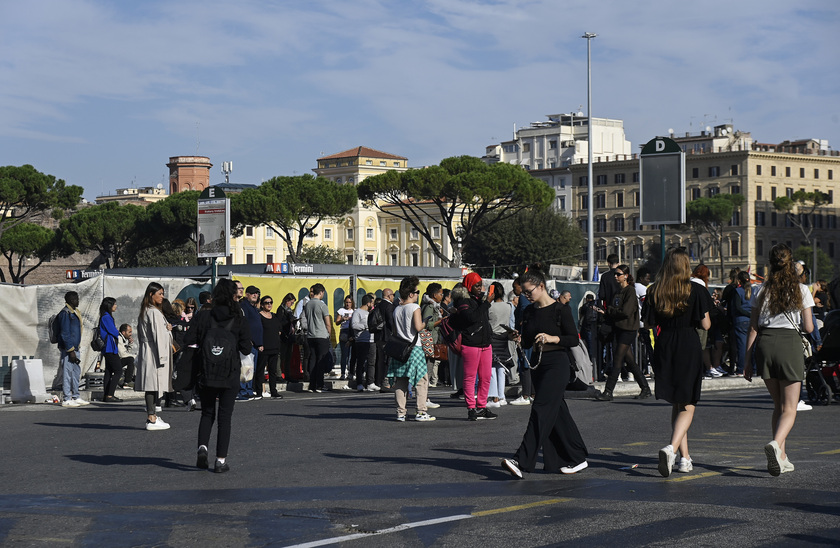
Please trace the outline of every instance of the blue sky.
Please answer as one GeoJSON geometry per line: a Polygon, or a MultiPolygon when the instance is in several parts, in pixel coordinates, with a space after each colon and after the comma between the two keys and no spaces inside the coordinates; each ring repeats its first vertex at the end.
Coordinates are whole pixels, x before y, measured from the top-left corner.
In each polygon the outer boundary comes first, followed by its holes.
{"type": "Polygon", "coordinates": [[[434,165],[445,157],[463,154],[481,156],[487,144],[510,138],[513,129],[556,113],[586,110],[586,41],[580,37],[586,31],[599,34],[592,42],[593,116],[623,119],[633,149],[672,128],[679,134],[730,121],[763,143],[802,138],[828,139],[833,149],[840,149],[840,2],[830,0],[722,2],[542,0],[290,1],[130,1],[31,0],[0,2],[0,165],[27,164],[84,187],[87,199],[124,187],[166,184],[169,156],[199,154],[212,158],[211,182],[220,182],[222,161],[234,161],[233,182],[257,184],[274,176],[310,173],[317,157],[362,145],[408,157],[410,166],[434,165]]]}

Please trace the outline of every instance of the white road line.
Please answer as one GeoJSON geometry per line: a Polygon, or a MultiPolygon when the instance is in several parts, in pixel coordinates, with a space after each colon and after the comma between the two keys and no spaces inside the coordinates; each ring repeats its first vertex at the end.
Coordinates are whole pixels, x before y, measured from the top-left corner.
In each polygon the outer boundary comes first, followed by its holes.
{"type": "Polygon", "coordinates": [[[461,520],[473,518],[475,516],[468,514],[450,516],[428,520],[398,525],[393,527],[379,530],[369,533],[360,533],[348,535],[288,546],[288,548],[306,548],[330,545],[367,537],[391,533],[414,528],[461,520]]]}

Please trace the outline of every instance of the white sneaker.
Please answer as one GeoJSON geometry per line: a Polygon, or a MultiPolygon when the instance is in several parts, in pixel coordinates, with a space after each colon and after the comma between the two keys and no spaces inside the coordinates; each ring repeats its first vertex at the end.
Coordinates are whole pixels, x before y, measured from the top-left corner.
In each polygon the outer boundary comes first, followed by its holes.
{"type": "Polygon", "coordinates": [[[661,475],[666,478],[670,476],[676,457],[674,449],[672,445],[667,445],[659,451],[658,455],[659,459],[658,469],[661,475]]]}
{"type": "Polygon", "coordinates": [[[262,395],[263,398],[269,398],[271,397],[271,393],[268,391],[264,391],[262,395]]]}
{"type": "Polygon", "coordinates": [[[808,404],[802,400],[800,400],[797,405],[797,411],[803,411],[812,410],[812,406],[808,404]]]}
{"type": "Polygon", "coordinates": [[[417,413],[415,416],[415,421],[422,422],[429,422],[434,421],[437,419],[425,412],[420,412],[422,413],[417,413]]]}
{"type": "Polygon", "coordinates": [[[782,465],[781,450],[777,442],[774,440],[765,445],[764,449],[767,459],[767,471],[773,476],[779,476],[782,472],[782,465]]]}
{"type": "Polygon", "coordinates": [[[521,396],[511,402],[510,401],[510,405],[530,405],[532,401],[528,398],[521,396]]]}
{"type": "Polygon", "coordinates": [[[500,406],[504,406],[508,405],[508,403],[506,399],[500,399],[498,403],[499,403],[500,406]]]}
{"type": "Polygon", "coordinates": [[[518,479],[522,479],[523,475],[521,470],[517,461],[513,459],[502,459],[502,464],[503,468],[509,472],[512,476],[518,479]]]}
{"type": "Polygon", "coordinates": [[[162,412],[162,407],[160,406],[156,406],[155,409],[156,413],[158,413],[162,412]]]}
{"type": "Polygon", "coordinates": [[[488,408],[497,408],[501,407],[501,404],[497,401],[488,400],[486,404],[487,409],[488,408]]]}
{"type": "Polygon", "coordinates": [[[70,400],[66,400],[61,403],[62,407],[73,408],[81,407],[77,400],[71,399],[70,400]]]}
{"type": "Polygon", "coordinates": [[[573,474],[578,472],[588,467],[588,462],[584,460],[583,462],[578,464],[578,465],[566,467],[561,467],[560,471],[564,474],[573,474]]]}
{"type": "Polygon", "coordinates": [[[73,400],[80,406],[85,406],[90,405],[90,402],[81,398],[77,398],[73,400]]]}
{"type": "Polygon", "coordinates": [[[716,378],[722,377],[722,373],[717,370],[718,369],[713,368],[706,371],[713,377],[716,378]]]}
{"type": "Polygon", "coordinates": [[[405,415],[397,415],[396,420],[399,422],[405,422],[405,415]]]}
{"type": "Polygon", "coordinates": [[[374,383],[372,383],[368,385],[365,390],[370,392],[377,391],[381,390],[381,388],[374,383]]]}
{"type": "Polygon", "coordinates": [[[687,473],[693,470],[693,464],[691,459],[682,457],[680,460],[678,467],[678,471],[683,473],[687,473]]]}
{"type": "Polygon", "coordinates": [[[431,409],[435,409],[440,407],[440,404],[434,403],[427,399],[426,403],[426,407],[431,409]]]}
{"type": "Polygon", "coordinates": [[[146,430],[150,431],[159,430],[165,430],[170,428],[170,425],[162,420],[159,416],[154,423],[147,420],[146,426],[146,430]]]}

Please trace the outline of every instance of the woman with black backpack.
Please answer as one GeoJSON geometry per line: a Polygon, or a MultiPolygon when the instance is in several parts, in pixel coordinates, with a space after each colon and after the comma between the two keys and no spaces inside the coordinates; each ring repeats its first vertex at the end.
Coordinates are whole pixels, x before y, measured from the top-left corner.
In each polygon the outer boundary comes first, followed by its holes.
{"type": "Polygon", "coordinates": [[[108,403],[115,403],[123,401],[114,395],[123,369],[119,354],[119,349],[117,343],[119,332],[114,321],[113,314],[117,307],[115,298],[105,297],[102,302],[99,309],[100,318],[98,328],[101,337],[105,344],[102,354],[105,365],[104,382],[104,393],[102,401],[108,403]]]}
{"type": "Polygon", "coordinates": [[[239,390],[240,370],[240,354],[250,354],[252,349],[250,330],[236,299],[237,287],[233,281],[221,278],[214,289],[211,308],[195,314],[184,344],[197,346],[197,359],[201,365],[198,375],[198,389],[201,401],[201,417],[198,434],[197,468],[208,469],[208,446],[212,428],[218,414],[216,457],[213,472],[226,473],[230,468],[226,461],[230,440],[232,415],[236,397],[239,390]]]}

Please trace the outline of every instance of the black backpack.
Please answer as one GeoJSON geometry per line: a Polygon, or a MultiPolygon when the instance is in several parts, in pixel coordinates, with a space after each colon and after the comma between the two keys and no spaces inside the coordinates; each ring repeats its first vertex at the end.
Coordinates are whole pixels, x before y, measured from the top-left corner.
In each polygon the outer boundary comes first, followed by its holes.
{"type": "Polygon", "coordinates": [[[382,333],[385,327],[385,321],[384,317],[382,313],[381,306],[377,306],[371,312],[368,317],[368,330],[373,334],[382,333]]]}
{"type": "Polygon", "coordinates": [[[240,360],[238,354],[238,342],[237,337],[231,330],[236,318],[232,318],[225,324],[221,324],[211,317],[210,326],[204,335],[201,346],[201,353],[203,361],[202,374],[202,384],[206,386],[223,388],[230,385],[234,370],[240,366],[240,360]]]}

